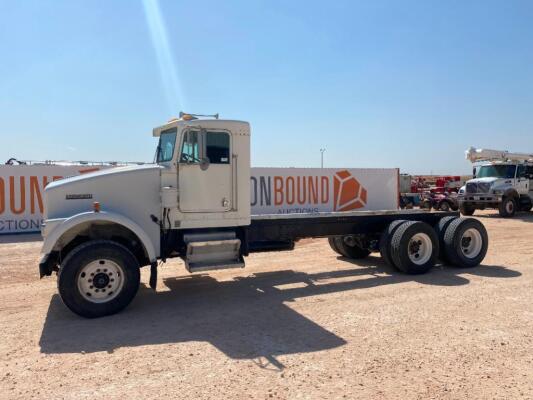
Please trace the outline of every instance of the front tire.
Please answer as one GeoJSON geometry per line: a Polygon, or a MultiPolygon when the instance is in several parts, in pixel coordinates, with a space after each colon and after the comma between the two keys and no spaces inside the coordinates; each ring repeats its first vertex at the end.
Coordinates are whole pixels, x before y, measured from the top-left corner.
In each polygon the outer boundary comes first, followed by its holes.
{"type": "Polygon", "coordinates": [[[131,302],[138,290],[140,281],[140,271],[139,264],[135,256],[124,246],[115,242],[107,240],[96,240],[84,243],[76,247],[70,252],[61,265],[58,277],[58,287],[59,293],[64,303],[70,310],[79,315],[88,318],[95,318],[117,313],[123,309],[131,302]]]}
{"type": "Polygon", "coordinates": [[[475,208],[471,206],[462,204],[460,207],[460,213],[463,215],[467,216],[471,216],[474,214],[475,210],[475,208]]]}
{"type": "Polygon", "coordinates": [[[513,218],[516,212],[517,206],[515,199],[511,197],[504,197],[499,205],[499,213],[501,217],[506,218],[513,218]]]}
{"type": "Polygon", "coordinates": [[[432,208],[432,202],[429,200],[425,200],[421,202],[420,207],[422,209],[427,210],[431,210],[432,208]]]}
{"type": "Polygon", "coordinates": [[[450,211],[450,204],[446,201],[442,201],[439,206],[440,211],[442,211],[446,212],[450,211]]]}

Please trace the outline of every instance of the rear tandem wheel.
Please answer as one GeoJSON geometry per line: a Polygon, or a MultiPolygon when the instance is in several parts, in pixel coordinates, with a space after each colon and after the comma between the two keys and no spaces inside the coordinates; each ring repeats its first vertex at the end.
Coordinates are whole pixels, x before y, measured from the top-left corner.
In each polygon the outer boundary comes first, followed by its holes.
{"type": "Polygon", "coordinates": [[[371,252],[367,249],[363,248],[359,246],[355,243],[353,245],[346,243],[346,242],[343,236],[337,236],[333,237],[329,237],[328,240],[331,248],[337,253],[342,256],[352,259],[362,259],[367,257],[371,252]]]}

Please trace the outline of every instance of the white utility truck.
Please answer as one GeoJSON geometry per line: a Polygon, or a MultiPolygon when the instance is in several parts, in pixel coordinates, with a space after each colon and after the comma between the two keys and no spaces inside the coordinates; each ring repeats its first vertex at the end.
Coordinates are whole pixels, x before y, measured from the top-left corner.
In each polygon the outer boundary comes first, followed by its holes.
{"type": "Polygon", "coordinates": [[[361,259],[376,251],[392,266],[408,274],[419,274],[428,271],[440,258],[446,262],[461,267],[477,266],[484,258],[489,244],[486,230],[478,220],[460,217],[458,213],[390,210],[374,211],[323,212],[298,214],[251,215],[250,198],[250,125],[246,122],[205,118],[183,113],[179,117],[152,131],[159,140],[155,164],[115,168],[64,179],[48,184],[45,193],[45,220],[42,230],[44,241],[40,266],[41,277],[58,272],[58,289],[64,303],[74,312],[85,317],[98,317],[115,313],[127,306],[135,296],[140,282],[140,266],[151,266],[150,286],[155,289],[158,263],[172,257],[182,257],[188,270],[192,272],[244,267],[244,257],[266,243],[285,243],[308,237],[327,237],[333,250],[342,256],[353,259],[361,259]]]}
{"type": "Polygon", "coordinates": [[[517,211],[530,211],[533,206],[533,154],[519,153],[513,153],[506,151],[483,149],[477,149],[472,147],[466,151],[466,158],[475,165],[473,172],[474,178],[468,181],[459,191],[458,200],[462,214],[470,216],[478,209],[484,209],[489,208],[498,209],[501,217],[513,217],[517,211]]]}

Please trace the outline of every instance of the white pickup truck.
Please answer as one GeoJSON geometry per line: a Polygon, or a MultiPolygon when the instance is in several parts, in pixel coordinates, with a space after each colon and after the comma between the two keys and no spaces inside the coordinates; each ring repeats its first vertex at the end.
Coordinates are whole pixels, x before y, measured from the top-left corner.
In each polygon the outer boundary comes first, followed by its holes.
{"type": "Polygon", "coordinates": [[[140,282],[140,267],[151,267],[150,285],[155,289],[158,263],[172,257],[182,257],[189,272],[244,267],[244,257],[265,243],[285,243],[308,237],[327,237],[333,250],[342,256],[353,259],[365,258],[372,252],[379,252],[388,264],[407,274],[419,274],[427,271],[440,259],[447,263],[462,267],[474,267],[484,259],[488,246],[487,232],[480,222],[471,218],[459,218],[459,213],[389,210],[373,211],[324,212],[300,214],[250,215],[250,127],[247,122],[204,118],[200,120],[191,114],[183,115],[152,131],[158,139],[156,164],[115,168],[60,180],[49,184],[45,192],[45,221],[42,228],[44,240],[39,268],[41,278],[58,271],[58,289],[63,302],[74,312],[85,317],[98,317],[115,313],[127,306],[135,296],[140,282]]]}
{"type": "Polygon", "coordinates": [[[468,216],[473,215],[476,209],[484,209],[489,208],[498,209],[500,216],[508,218],[514,216],[517,211],[530,211],[533,206],[533,154],[519,153],[513,153],[506,151],[472,148],[466,151],[466,158],[477,165],[474,168],[474,178],[470,180],[459,190],[458,197],[461,213],[468,216]]]}

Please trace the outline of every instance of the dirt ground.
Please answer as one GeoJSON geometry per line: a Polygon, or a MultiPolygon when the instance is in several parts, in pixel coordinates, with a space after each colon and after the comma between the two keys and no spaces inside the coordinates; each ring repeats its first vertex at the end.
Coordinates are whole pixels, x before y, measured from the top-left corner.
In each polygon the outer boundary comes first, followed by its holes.
{"type": "MultiPolygon", "coordinates": [[[[389,398],[400,399],[533,398],[533,214],[509,220],[500,219],[491,211],[478,215],[489,231],[490,249],[483,265],[469,270],[438,265],[427,275],[415,277],[400,274],[385,266],[377,255],[356,264],[336,256],[323,239],[301,241],[293,252],[257,253],[248,258],[246,269],[188,276],[181,261],[168,262],[161,270],[157,293],[143,285],[133,303],[119,315],[89,321],[72,314],[63,304],[57,293],[55,277],[38,280],[37,265],[41,243],[38,236],[0,236],[0,398],[92,399],[109,398],[227,398],[282,399],[389,398]]],[[[149,271],[143,271],[142,280],[147,286],[149,271]]]]}

